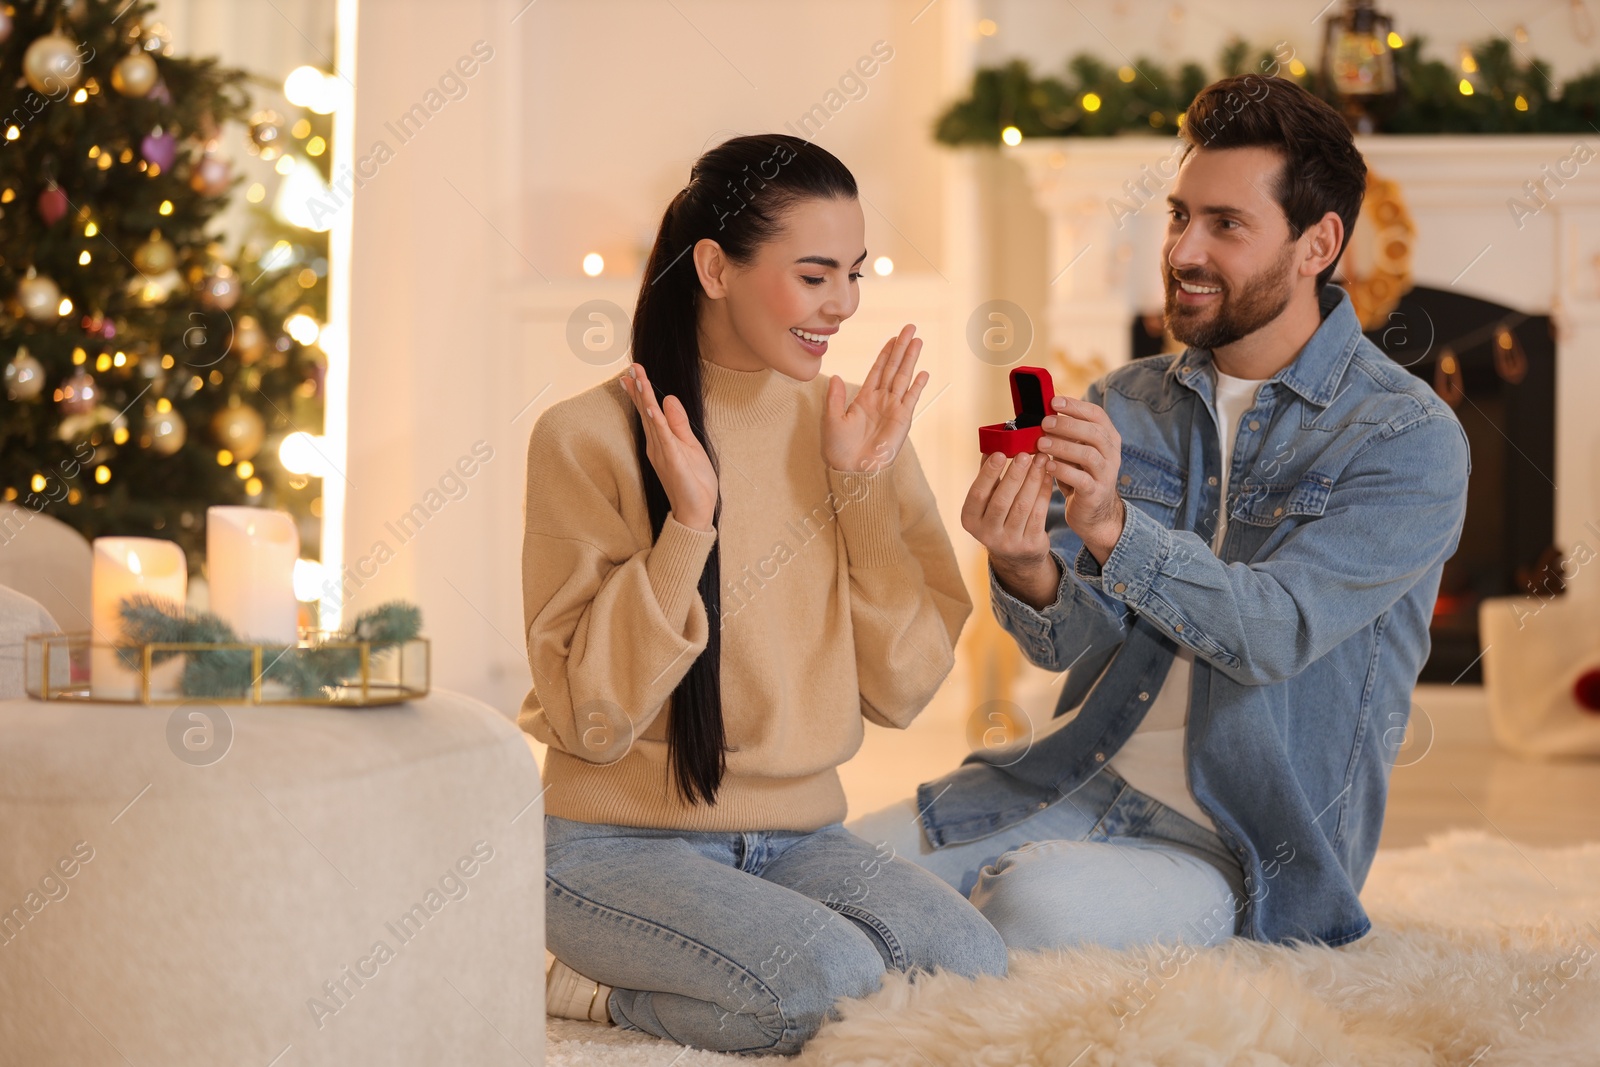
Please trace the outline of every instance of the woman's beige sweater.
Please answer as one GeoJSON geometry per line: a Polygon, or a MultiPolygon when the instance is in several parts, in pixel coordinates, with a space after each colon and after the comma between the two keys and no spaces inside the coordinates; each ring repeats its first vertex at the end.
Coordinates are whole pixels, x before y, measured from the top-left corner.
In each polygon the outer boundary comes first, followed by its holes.
{"type": "Polygon", "coordinates": [[[635,450],[633,405],[616,377],[549,408],[536,423],[530,440],[523,559],[525,626],[533,683],[518,724],[548,746],[546,813],[575,820],[683,830],[815,829],[845,818],[846,803],[836,768],[856,752],[864,735],[861,718],[903,729],[930,701],[954,664],[953,648],[972,606],[934,499],[909,440],[889,467],[859,474],[828,469],[820,439],[828,376],[804,384],[774,371],[740,372],[702,360],[707,431],[718,457],[722,510],[717,531],[697,532],[669,517],[654,544],[635,450]],[[708,612],[696,588],[709,552],[720,550],[721,693],[728,749],[726,773],[714,806],[685,804],[669,772],[666,743],[671,693],[708,642],[708,612]]]}

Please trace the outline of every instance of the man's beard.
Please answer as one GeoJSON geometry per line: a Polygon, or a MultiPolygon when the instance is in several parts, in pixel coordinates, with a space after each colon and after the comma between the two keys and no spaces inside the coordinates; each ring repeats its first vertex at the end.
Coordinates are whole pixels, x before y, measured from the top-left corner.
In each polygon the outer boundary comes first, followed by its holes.
{"type": "Polygon", "coordinates": [[[1287,242],[1277,261],[1250,278],[1236,296],[1220,279],[1176,272],[1164,265],[1165,283],[1165,325],[1175,340],[1191,346],[1211,350],[1231,344],[1267,325],[1284,311],[1291,297],[1291,281],[1288,274],[1296,243],[1287,242]],[[1177,297],[1180,279],[1189,283],[1222,288],[1213,308],[1197,308],[1179,304],[1177,297]]]}

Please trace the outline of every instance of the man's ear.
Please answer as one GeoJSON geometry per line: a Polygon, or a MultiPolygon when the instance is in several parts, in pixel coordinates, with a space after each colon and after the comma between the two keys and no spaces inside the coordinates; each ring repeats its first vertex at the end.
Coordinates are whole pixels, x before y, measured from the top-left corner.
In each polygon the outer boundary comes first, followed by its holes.
{"type": "Polygon", "coordinates": [[[732,265],[717,242],[709,238],[703,238],[696,243],[692,254],[695,267],[701,285],[708,298],[719,299],[725,297],[728,290],[726,276],[732,265]]]}
{"type": "Polygon", "coordinates": [[[1306,243],[1306,254],[1298,269],[1300,276],[1315,277],[1328,267],[1340,254],[1344,241],[1344,228],[1342,220],[1336,212],[1327,211],[1321,219],[1306,230],[1302,236],[1306,243]]]}

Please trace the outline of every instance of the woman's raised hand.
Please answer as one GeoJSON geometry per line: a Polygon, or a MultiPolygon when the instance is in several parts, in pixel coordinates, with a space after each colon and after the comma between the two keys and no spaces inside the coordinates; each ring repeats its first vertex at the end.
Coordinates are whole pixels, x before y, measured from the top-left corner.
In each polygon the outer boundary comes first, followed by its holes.
{"type": "Polygon", "coordinates": [[[836,375],[830,379],[822,436],[824,458],[830,468],[847,473],[881,469],[892,463],[906,439],[919,397],[929,378],[926,371],[913,375],[923,340],[914,337],[915,325],[908,324],[884,346],[857,394],[846,408],[844,381],[836,375]]]}
{"type": "Polygon", "coordinates": [[[659,405],[643,365],[636,363],[619,379],[640,414],[646,437],[646,453],[664,488],[676,522],[705,532],[712,530],[718,494],[718,477],[707,453],[690,426],[685,409],[676,396],[668,396],[659,405]]]}

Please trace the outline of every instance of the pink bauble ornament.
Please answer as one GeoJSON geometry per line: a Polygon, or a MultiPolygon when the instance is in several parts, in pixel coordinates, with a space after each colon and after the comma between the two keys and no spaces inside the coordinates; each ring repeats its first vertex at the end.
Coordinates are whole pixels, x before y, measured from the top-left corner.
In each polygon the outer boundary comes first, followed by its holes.
{"type": "Polygon", "coordinates": [[[37,202],[39,214],[48,226],[52,226],[66,215],[70,205],[67,196],[53,181],[39,196],[37,202]]]}
{"type": "Polygon", "coordinates": [[[190,182],[192,188],[203,195],[212,196],[220,196],[226,194],[231,181],[231,166],[227,158],[214,146],[208,146],[202,157],[195,165],[190,182]]]}
{"type": "Polygon", "coordinates": [[[94,408],[98,398],[98,390],[92,377],[84,370],[80,368],[57,389],[54,395],[62,412],[69,415],[86,413],[94,408]]]}
{"type": "Polygon", "coordinates": [[[225,311],[231,309],[237,302],[241,293],[241,282],[236,273],[228,266],[222,264],[202,282],[199,295],[203,304],[211,309],[225,311]]]}
{"type": "Polygon", "coordinates": [[[159,166],[162,171],[169,171],[176,159],[177,149],[177,139],[170,134],[158,130],[147,135],[142,139],[140,147],[141,154],[148,163],[159,166]]]}

